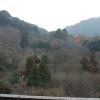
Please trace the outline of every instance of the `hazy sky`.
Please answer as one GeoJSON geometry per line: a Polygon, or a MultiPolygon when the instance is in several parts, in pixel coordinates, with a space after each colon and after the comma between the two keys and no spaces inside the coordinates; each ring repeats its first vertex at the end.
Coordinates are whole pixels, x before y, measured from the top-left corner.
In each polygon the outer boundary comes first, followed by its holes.
{"type": "Polygon", "coordinates": [[[68,26],[78,22],[82,20],[87,19],[93,17],[99,17],[100,15],[100,0],[0,0],[0,10],[5,10],[9,11],[12,16],[18,17],[23,20],[37,25],[50,31],[59,28],[65,28],[63,27],[68,26]]]}

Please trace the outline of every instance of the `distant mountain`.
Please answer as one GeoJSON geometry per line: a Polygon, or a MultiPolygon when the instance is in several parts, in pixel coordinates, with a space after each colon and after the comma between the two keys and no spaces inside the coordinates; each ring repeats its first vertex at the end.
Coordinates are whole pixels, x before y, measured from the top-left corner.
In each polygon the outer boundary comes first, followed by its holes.
{"type": "Polygon", "coordinates": [[[22,25],[26,26],[29,32],[31,32],[39,34],[40,32],[40,34],[45,33],[47,33],[47,30],[41,28],[36,25],[31,24],[19,19],[20,18],[15,17],[12,17],[7,11],[3,10],[4,11],[0,11],[0,25],[9,25],[15,28],[18,28],[19,29],[22,25]]]}
{"type": "Polygon", "coordinates": [[[77,33],[78,34],[91,36],[92,35],[96,35],[100,34],[100,17],[96,18],[91,18],[87,20],[84,20],[76,24],[69,26],[66,27],[66,29],[67,29],[69,34],[73,34],[77,33]]]}
{"type": "Polygon", "coordinates": [[[0,12],[0,41],[2,41],[2,42],[10,44],[16,46],[18,45],[18,47],[21,39],[21,29],[24,25],[24,28],[27,28],[27,30],[30,43],[32,40],[33,39],[37,36],[42,36],[40,35],[47,34],[48,32],[48,31],[44,29],[37,26],[38,25],[31,24],[19,19],[20,18],[12,17],[7,11],[3,10],[1,11],[0,12]]]}

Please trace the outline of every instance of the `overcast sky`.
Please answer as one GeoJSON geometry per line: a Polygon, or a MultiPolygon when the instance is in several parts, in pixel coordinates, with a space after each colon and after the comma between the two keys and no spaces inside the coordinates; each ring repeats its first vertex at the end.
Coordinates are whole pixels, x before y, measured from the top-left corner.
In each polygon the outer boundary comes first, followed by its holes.
{"type": "Polygon", "coordinates": [[[50,31],[59,28],[65,28],[63,27],[68,26],[78,22],[82,20],[84,20],[93,17],[99,17],[100,15],[100,0],[0,0],[0,10],[6,10],[13,16],[18,17],[23,20],[37,25],[50,31]]]}

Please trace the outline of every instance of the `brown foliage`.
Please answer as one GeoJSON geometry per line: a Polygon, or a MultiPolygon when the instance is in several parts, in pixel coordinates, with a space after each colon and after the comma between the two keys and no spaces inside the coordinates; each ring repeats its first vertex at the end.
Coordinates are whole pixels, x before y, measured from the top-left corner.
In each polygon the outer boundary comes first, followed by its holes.
{"type": "Polygon", "coordinates": [[[34,94],[40,96],[65,96],[65,93],[62,87],[58,87],[60,88],[51,88],[45,89],[41,88],[40,90],[40,88],[36,90],[34,94]]]}
{"type": "Polygon", "coordinates": [[[89,75],[90,74],[84,73],[82,74],[68,74],[65,81],[63,82],[64,86],[64,91],[65,89],[66,96],[77,97],[90,97],[94,96],[94,86],[92,80],[89,75]]]}
{"type": "Polygon", "coordinates": [[[83,68],[86,70],[90,71],[91,72],[97,72],[98,71],[97,64],[98,66],[98,62],[96,60],[96,55],[95,54],[90,52],[89,54],[83,56],[81,59],[80,63],[81,63],[83,68]]]}
{"type": "Polygon", "coordinates": [[[3,94],[10,94],[11,93],[11,89],[5,84],[0,81],[0,93],[3,94]]]}

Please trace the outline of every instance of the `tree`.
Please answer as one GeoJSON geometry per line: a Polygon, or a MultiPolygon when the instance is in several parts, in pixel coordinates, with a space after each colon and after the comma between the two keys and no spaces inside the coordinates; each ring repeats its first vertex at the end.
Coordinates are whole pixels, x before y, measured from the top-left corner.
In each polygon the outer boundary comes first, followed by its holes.
{"type": "Polygon", "coordinates": [[[37,65],[40,61],[39,57],[38,56],[34,54],[33,57],[34,60],[37,65]]]}
{"type": "Polygon", "coordinates": [[[96,56],[94,52],[91,52],[89,56],[90,56],[90,62],[89,62],[91,67],[89,67],[91,72],[97,72],[98,68],[97,67],[98,63],[96,59],[96,56]]]}
{"type": "Polygon", "coordinates": [[[41,85],[44,87],[46,83],[50,82],[51,78],[51,75],[47,65],[48,61],[48,57],[45,55],[44,54],[41,58],[40,64],[39,67],[39,71],[41,79],[41,85]]]}
{"type": "Polygon", "coordinates": [[[21,39],[20,46],[23,48],[21,49],[25,49],[28,45],[28,32],[26,27],[22,26],[21,30],[20,28],[21,32],[21,39]]]}
{"type": "Polygon", "coordinates": [[[91,52],[87,55],[83,56],[80,62],[85,70],[87,70],[91,72],[97,72],[98,68],[97,69],[98,62],[96,60],[96,56],[94,52],[91,52]]]}
{"type": "Polygon", "coordinates": [[[55,31],[53,36],[60,39],[67,39],[67,34],[68,36],[67,31],[66,29],[60,30],[62,29],[58,29],[55,31]]]}
{"type": "Polygon", "coordinates": [[[32,86],[38,86],[40,83],[40,77],[38,68],[38,64],[40,60],[37,56],[38,55],[33,55],[33,56],[28,58],[26,64],[26,73],[25,77],[27,78],[27,85],[32,86]]]}
{"type": "Polygon", "coordinates": [[[40,63],[39,70],[39,72],[41,80],[41,85],[44,87],[46,83],[50,82],[51,80],[51,75],[48,68],[47,64],[43,63],[40,63]]]}
{"type": "Polygon", "coordinates": [[[86,45],[90,51],[95,52],[100,51],[100,40],[98,39],[90,41],[87,41],[89,40],[84,41],[84,45],[86,45]]]}
{"type": "Polygon", "coordinates": [[[85,70],[89,69],[88,68],[88,60],[86,56],[84,56],[82,57],[80,62],[85,70]]]}
{"type": "Polygon", "coordinates": [[[35,87],[40,85],[40,76],[38,68],[36,64],[35,63],[31,69],[31,71],[28,76],[27,81],[27,85],[30,86],[35,86],[35,87]]]}
{"type": "Polygon", "coordinates": [[[43,55],[41,59],[41,63],[47,64],[48,62],[48,57],[45,55],[43,55]]]}
{"type": "Polygon", "coordinates": [[[51,79],[51,75],[48,68],[47,63],[47,57],[48,56],[44,55],[40,58],[36,55],[32,55],[34,56],[28,58],[27,60],[26,67],[26,73],[27,85],[32,86],[43,86],[44,87],[46,83],[48,83],[51,79]]]}
{"type": "Polygon", "coordinates": [[[32,67],[33,67],[36,62],[34,61],[33,57],[28,57],[26,62],[26,66],[25,69],[26,67],[25,72],[25,77],[27,77],[31,72],[32,67]]]}

